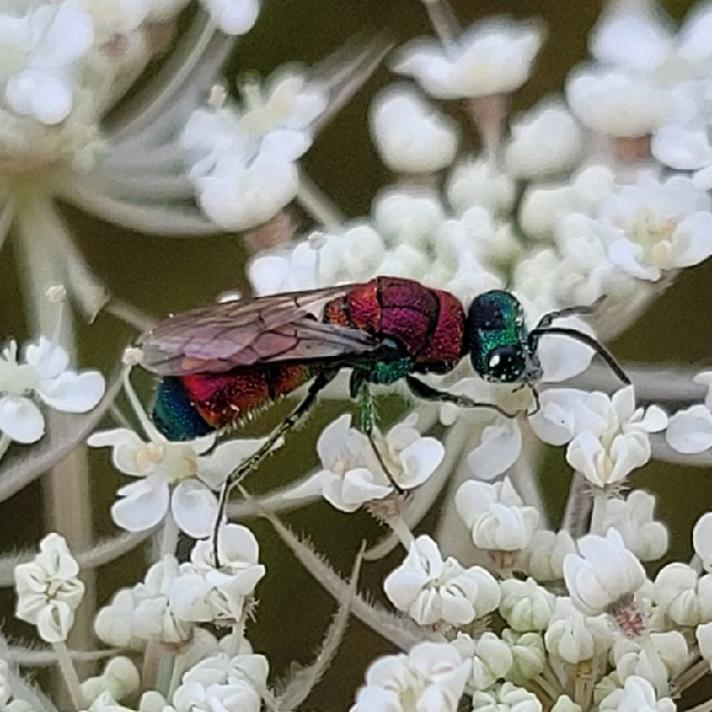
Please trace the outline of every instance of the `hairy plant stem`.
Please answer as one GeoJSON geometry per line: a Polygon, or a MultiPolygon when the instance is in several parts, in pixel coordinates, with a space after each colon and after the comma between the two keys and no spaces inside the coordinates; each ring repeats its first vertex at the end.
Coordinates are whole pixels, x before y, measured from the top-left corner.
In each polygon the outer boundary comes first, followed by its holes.
{"type": "Polygon", "coordinates": [[[86,706],[81,690],[79,679],[73,662],[70,656],[65,642],[58,642],[53,644],[56,655],[59,668],[68,690],[73,705],[76,710],[83,710],[86,706]]]}
{"type": "Polygon", "coordinates": [[[593,506],[591,518],[590,533],[602,536],[606,533],[604,532],[607,503],[608,497],[605,489],[596,487],[593,492],[593,506]]]}
{"type": "Polygon", "coordinates": [[[574,472],[572,478],[564,515],[561,525],[561,529],[569,532],[573,538],[577,538],[585,533],[588,517],[591,510],[592,499],[589,494],[587,482],[584,476],[578,472],[574,472]]]}

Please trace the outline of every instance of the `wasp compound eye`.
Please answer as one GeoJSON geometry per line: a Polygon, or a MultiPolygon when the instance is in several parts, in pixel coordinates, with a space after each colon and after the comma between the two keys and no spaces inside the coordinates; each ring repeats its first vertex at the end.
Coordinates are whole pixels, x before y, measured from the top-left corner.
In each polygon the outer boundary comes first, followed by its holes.
{"type": "Polygon", "coordinates": [[[485,376],[487,380],[509,383],[522,381],[527,369],[527,360],[523,349],[518,346],[502,346],[494,349],[490,352],[487,358],[487,370],[485,376]]]}

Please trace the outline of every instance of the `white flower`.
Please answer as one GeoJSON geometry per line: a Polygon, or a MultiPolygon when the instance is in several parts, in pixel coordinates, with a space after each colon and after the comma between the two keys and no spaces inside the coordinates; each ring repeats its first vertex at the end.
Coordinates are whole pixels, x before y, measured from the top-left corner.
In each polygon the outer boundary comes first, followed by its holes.
{"type": "MultiPolygon", "coordinates": [[[[351,427],[351,415],[345,414],[334,421],[323,431],[317,443],[317,449],[323,468],[299,487],[290,491],[290,496],[295,497],[318,492],[333,506],[344,512],[353,512],[369,501],[381,499],[393,493],[393,489],[374,454],[365,435],[351,427]]],[[[414,414],[394,427],[383,438],[376,441],[384,463],[400,487],[407,490],[418,486],[428,479],[440,463],[444,454],[444,447],[433,437],[423,437],[413,426],[418,416],[414,414]]]]}
{"type": "Polygon", "coordinates": [[[473,694],[472,707],[473,712],[540,712],[544,709],[541,703],[534,694],[509,682],[506,682],[492,690],[484,691],[477,691],[473,694]]]}
{"type": "Polygon", "coordinates": [[[508,173],[516,178],[533,179],[566,171],[574,166],[582,149],[582,133],[575,119],[562,103],[547,101],[539,104],[516,119],[511,128],[512,137],[505,150],[505,163],[508,173]]]}
{"type": "Polygon", "coordinates": [[[663,182],[649,175],[641,175],[635,184],[622,186],[602,201],[597,209],[596,218],[606,232],[607,250],[611,262],[630,275],[639,279],[655,281],[660,279],[664,271],[695,265],[703,261],[712,254],[712,220],[710,197],[703,191],[696,188],[690,178],[675,175],[663,182]]]}
{"type": "Polygon", "coordinates": [[[563,579],[563,562],[566,555],[575,553],[576,547],[571,535],[565,529],[557,532],[546,530],[538,530],[534,534],[529,545],[522,553],[522,568],[537,581],[544,583],[563,579]]]}
{"type": "Polygon", "coordinates": [[[520,685],[525,685],[526,681],[542,673],[544,669],[546,660],[546,653],[542,634],[535,632],[518,633],[508,628],[502,631],[502,639],[510,649],[512,654],[512,666],[506,676],[508,680],[520,685]]]}
{"type": "Polygon", "coordinates": [[[631,550],[641,561],[649,561],[661,558],[667,550],[669,540],[668,531],[664,524],[653,519],[655,503],[655,496],[642,490],[634,490],[625,500],[619,499],[611,499],[606,501],[605,516],[603,522],[603,529],[614,528],[620,533],[627,548],[631,550]]]}
{"type": "Polygon", "coordinates": [[[65,539],[55,532],[46,536],[40,543],[40,552],[31,562],[16,566],[14,573],[17,596],[16,616],[36,626],[38,634],[42,639],[50,643],[58,643],[66,640],[74,622],[74,614],[80,603],[86,587],[78,577],[79,567],[68,548],[65,539]]]}
{"type": "Polygon", "coordinates": [[[695,633],[699,647],[701,656],[710,663],[712,669],[712,622],[710,622],[697,626],[695,633]]]}
{"type": "Polygon", "coordinates": [[[663,127],[656,133],[651,143],[651,152],[656,159],[665,165],[678,170],[694,171],[692,178],[695,187],[704,190],[712,190],[712,145],[709,140],[708,132],[703,129],[670,124],[663,127]]]}
{"type": "Polygon", "coordinates": [[[108,662],[101,675],[89,678],[80,683],[83,696],[90,701],[94,701],[102,695],[110,695],[113,700],[122,700],[138,691],[140,684],[140,675],[134,663],[128,658],[124,656],[117,656],[108,662]]]}
{"type": "Polygon", "coordinates": [[[431,190],[410,188],[406,190],[388,189],[380,192],[374,200],[372,207],[374,228],[378,231],[389,246],[404,244],[410,245],[420,250],[436,251],[440,237],[439,233],[446,219],[445,211],[438,195],[431,190]]]}
{"type": "Polygon", "coordinates": [[[513,92],[527,80],[534,59],[542,43],[543,34],[539,26],[530,22],[518,22],[511,20],[494,20],[474,25],[445,50],[440,42],[419,40],[410,43],[402,49],[393,67],[393,71],[414,77],[428,94],[441,99],[471,98],[513,92]]]}
{"type": "Polygon", "coordinates": [[[622,481],[635,469],[647,463],[651,456],[650,433],[664,429],[667,423],[667,417],[664,411],[657,406],[636,409],[633,386],[626,386],[615,393],[608,403],[599,424],[591,423],[586,430],[578,433],[568,445],[566,456],[567,462],[597,487],[604,487],[622,481]]]}
{"type": "Polygon", "coordinates": [[[525,506],[507,477],[501,482],[492,484],[471,480],[464,482],[457,491],[455,501],[458,514],[470,532],[474,545],[481,549],[510,551],[524,549],[530,542],[539,520],[539,513],[535,507],[525,506]]]}
{"type": "Polygon", "coordinates": [[[167,554],[163,559],[150,567],[146,574],[144,582],[138,583],[131,589],[121,589],[114,597],[110,605],[101,609],[95,620],[95,632],[100,639],[109,645],[120,647],[129,647],[140,650],[145,646],[146,642],[161,642],[168,645],[182,645],[191,639],[192,624],[178,619],[171,609],[169,603],[169,595],[179,571],[177,559],[167,554]]]}
{"type": "Polygon", "coordinates": [[[265,690],[268,672],[268,661],[262,654],[247,654],[231,657],[226,654],[219,654],[203,660],[189,670],[182,678],[182,683],[173,696],[173,703],[176,712],[213,712],[219,710],[226,712],[260,712],[262,694],[265,690]]]}
{"type": "Polygon", "coordinates": [[[104,394],[105,384],[103,376],[95,371],[75,372],[69,368],[69,355],[59,346],[43,336],[37,342],[26,345],[22,364],[18,362],[18,350],[15,341],[10,341],[0,355],[0,432],[12,440],[27,444],[35,442],[44,434],[44,418],[40,410],[33,400],[33,395],[53,409],[71,413],[84,413],[95,407],[104,394]]]}
{"type": "Polygon", "coordinates": [[[508,645],[492,632],[486,632],[476,639],[460,632],[452,644],[459,652],[463,659],[472,659],[472,672],[469,683],[475,690],[483,690],[492,686],[497,680],[505,677],[511,668],[513,661],[512,653],[508,645]]]}
{"type": "Polygon", "coordinates": [[[455,625],[464,625],[496,609],[499,599],[499,591],[496,581],[489,572],[478,566],[465,569],[451,556],[444,561],[437,545],[430,537],[423,535],[412,542],[403,564],[388,575],[384,582],[384,590],[395,607],[406,612],[419,624],[426,625],[443,622],[455,625]]]}
{"type": "Polygon", "coordinates": [[[620,636],[614,642],[612,656],[619,679],[623,681],[632,675],[641,676],[653,684],[658,694],[670,694],[670,680],[681,674],[688,666],[691,661],[688,646],[684,636],[680,631],[670,631],[663,633],[651,633],[649,644],[641,645],[638,641],[620,636]]]}
{"type": "Polygon", "coordinates": [[[684,454],[693,454],[700,453],[712,447],[712,413],[706,405],[698,404],[676,412],[670,419],[666,432],[666,440],[672,448],[684,454]]]}
{"type": "Polygon", "coordinates": [[[414,646],[407,655],[403,654],[381,657],[370,666],[366,675],[366,685],[359,690],[351,712],[418,712],[430,710],[441,712],[456,712],[461,697],[471,669],[471,663],[463,659],[452,644],[423,642],[414,646]]]}
{"type": "Polygon", "coordinates": [[[260,0],[200,0],[210,14],[213,20],[222,31],[230,35],[241,35],[247,33],[255,23],[260,9],[260,0]]]}
{"type": "Polygon", "coordinates": [[[668,90],[659,86],[646,76],[616,69],[586,67],[572,74],[566,83],[566,96],[571,109],[579,120],[591,130],[617,138],[632,138],[650,135],[679,116],[684,116],[686,105],[668,90]]]}
{"type": "Polygon", "coordinates": [[[454,159],[458,140],[457,129],[453,121],[439,112],[418,93],[407,85],[396,85],[388,88],[376,97],[370,111],[371,133],[382,160],[393,171],[403,173],[432,173],[449,165],[454,159]]]}
{"type": "Polygon", "coordinates": [[[707,572],[712,573],[712,512],[707,512],[700,517],[694,526],[692,535],[694,551],[702,562],[703,567],[707,572]]]}
{"type": "Polygon", "coordinates": [[[583,712],[581,706],[573,702],[568,695],[560,695],[550,712],[583,712]]]}
{"type": "Polygon", "coordinates": [[[679,562],[674,562],[663,567],[658,573],[655,579],[655,599],[661,610],[675,623],[682,626],[691,626],[712,621],[712,573],[699,577],[696,571],[687,565],[679,562]]]}
{"type": "Polygon", "coordinates": [[[0,85],[4,85],[5,98],[10,108],[19,115],[32,117],[47,125],[59,124],[72,112],[75,90],[75,74],[74,65],[88,53],[94,43],[94,32],[91,17],[70,0],[58,3],[43,3],[33,8],[25,16],[0,15],[0,55],[3,59],[3,66],[0,72],[0,85]]]}
{"type": "Polygon", "coordinates": [[[125,427],[93,433],[88,440],[89,445],[95,447],[111,447],[114,467],[122,473],[141,479],[118,490],[120,498],[112,507],[112,516],[118,525],[129,531],[142,531],[158,525],[170,510],[178,526],[192,537],[198,538],[210,535],[217,515],[217,500],[213,492],[238,465],[261,445],[263,440],[235,439],[214,447],[216,438],[213,434],[188,442],[170,442],[154,430],[150,434],[150,440],[144,441],[134,432],[125,427]]]}
{"type": "Polygon", "coordinates": [[[133,712],[133,710],[118,703],[110,692],[103,692],[94,699],[85,712],[133,712]]]}
{"type": "Polygon", "coordinates": [[[523,582],[513,578],[502,581],[501,586],[502,598],[499,608],[500,613],[514,631],[518,632],[541,631],[546,628],[554,608],[555,596],[537,583],[534,579],[530,578],[523,582]]]}
{"type": "Polygon", "coordinates": [[[564,561],[564,576],[567,589],[575,606],[585,614],[594,616],[604,612],[623,597],[634,594],[645,582],[645,572],[639,561],[625,546],[621,535],[614,529],[609,529],[605,537],[590,534],[583,537],[577,542],[580,555],[568,554],[564,561]]]}
{"type": "Polygon", "coordinates": [[[676,705],[670,698],[656,699],[655,690],[650,682],[644,678],[634,675],[626,678],[623,689],[616,690],[604,698],[599,705],[600,712],[672,712],[676,711],[676,705]]]}
{"type": "Polygon", "coordinates": [[[249,529],[241,525],[229,524],[220,529],[218,540],[218,555],[221,569],[215,569],[212,540],[208,539],[197,542],[193,548],[190,563],[181,564],[179,576],[174,580],[169,593],[170,608],[180,620],[199,622],[227,622],[234,625],[243,618],[247,599],[253,594],[256,585],[265,573],[265,567],[259,564],[259,549],[257,541],[249,529]]]}
{"type": "Polygon", "coordinates": [[[611,647],[613,640],[612,632],[604,615],[593,617],[584,615],[575,607],[570,598],[558,597],[549,624],[544,637],[547,650],[553,655],[571,664],[577,664],[583,661],[592,659],[597,654],[604,653],[611,647]]]}
{"type": "Polygon", "coordinates": [[[499,171],[495,165],[484,159],[468,159],[457,164],[449,174],[446,186],[446,193],[449,203],[459,214],[472,207],[479,206],[494,214],[504,214],[509,211],[513,203],[515,190],[513,181],[506,173],[499,171]]]}

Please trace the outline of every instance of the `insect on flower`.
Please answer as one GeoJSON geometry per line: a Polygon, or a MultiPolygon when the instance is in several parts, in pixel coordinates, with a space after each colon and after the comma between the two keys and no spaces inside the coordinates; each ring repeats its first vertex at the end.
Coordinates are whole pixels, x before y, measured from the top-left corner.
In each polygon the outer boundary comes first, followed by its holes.
{"type": "Polygon", "coordinates": [[[545,314],[531,331],[526,328],[522,305],[511,293],[495,289],[477,296],[467,310],[455,296],[408,279],[382,276],[363,283],[221,303],[193,309],[166,319],[141,338],[144,366],[162,377],[156,393],[153,417],[162,433],[171,440],[187,440],[230,425],[309,382],[306,397],[270,435],[263,446],[237,468],[223,485],[221,513],[230,488],[256,467],[282,437],[309,413],[319,393],[342,368],[351,368],[350,394],[361,402],[361,426],[386,474],[397,491],[401,491],[385,467],[373,435],[376,422],[370,384],[390,384],[404,378],[412,393],[421,399],[452,402],[460,406],[489,408],[511,417],[495,405],[434,389],[418,378],[416,374],[447,373],[468,353],[475,371],[487,381],[525,385],[533,389],[543,372],[537,355],[539,338],[547,334],[565,335],[594,348],[623,382],[631,382],[610,353],[591,336],[575,330],[551,325],[558,317],[590,313],[594,307],[574,307],[545,314]]]}

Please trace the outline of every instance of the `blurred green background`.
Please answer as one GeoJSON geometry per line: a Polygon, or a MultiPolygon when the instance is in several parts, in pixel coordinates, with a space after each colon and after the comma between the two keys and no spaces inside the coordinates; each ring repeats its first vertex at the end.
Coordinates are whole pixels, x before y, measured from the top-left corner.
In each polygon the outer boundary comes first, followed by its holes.
{"type": "MultiPolygon", "coordinates": [[[[189,239],[160,238],[131,233],[67,209],[66,214],[90,263],[115,294],[158,316],[210,300],[223,289],[246,288],[244,269],[247,252],[239,235],[189,239]]],[[[224,74],[231,83],[249,69],[265,75],[285,60],[317,63],[357,33],[367,36],[384,29],[399,41],[430,32],[427,17],[419,0],[264,0],[264,9],[253,32],[238,40],[224,74]]],[[[252,522],[268,574],[258,588],[259,606],[247,633],[256,650],[267,653],[273,673],[283,674],[291,662],[309,663],[335,605],[285,549],[265,522],[252,522]]],[[[709,367],[712,362],[712,294],[712,261],[683,273],[674,285],[612,348],[621,359],[709,367]]],[[[348,216],[367,214],[373,195],[391,178],[375,154],[368,135],[367,112],[371,96],[390,79],[383,67],[321,134],[303,162],[304,169],[348,216]]],[[[567,71],[586,56],[586,39],[603,3],[553,0],[451,0],[463,25],[492,14],[541,17],[548,27],[548,37],[531,80],[515,97],[514,111],[528,107],[543,95],[560,90],[567,71]]],[[[712,478],[708,472],[652,463],[633,482],[659,494],[658,513],[672,531],[670,558],[687,559],[693,521],[712,504],[712,478]]],[[[296,531],[306,534],[337,570],[347,576],[362,537],[373,542],[385,532],[365,514],[343,515],[321,502],[284,517],[296,531]]],[[[391,648],[361,624],[352,622],[344,645],[332,669],[308,701],[308,710],[346,710],[370,660],[391,648]]],[[[330,401],[321,406],[307,426],[247,481],[251,491],[266,490],[316,465],[315,441],[320,430],[344,408],[330,401]]],[[[1,551],[35,542],[43,535],[41,487],[36,483],[0,506],[1,551]]],[[[92,326],[81,326],[82,364],[96,366],[109,373],[133,332],[110,316],[101,315],[92,326]]],[[[10,241],[0,257],[0,335],[26,336],[19,292],[19,284],[10,241]]],[[[108,511],[120,479],[108,466],[105,452],[91,454],[94,515],[97,536],[114,532],[108,511]]],[[[137,551],[99,571],[99,602],[106,601],[118,584],[133,584],[143,573],[145,551],[137,551]]],[[[555,517],[561,513],[570,477],[561,451],[548,454],[542,473],[547,500],[555,517]]],[[[381,562],[365,566],[361,586],[379,598],[383,576],[403,558],[398,550],[381,562]]],[[[27,631],[11,620],[12,593],[0,591],[0,613],[12,631],[27,631]]],[[[253,430],[268,430],[290,407],[282,403],[264,416],[253,430]]],[[[663,6],[678,19],[694,4],[670,0],[663,6]]],[[[393,418],[400,404],[392,397],[384,410],[393,418]]],[[[150,378],[137,379],[147,399],[150,392],[150,378]]],[[[425,531],[436,522],[431,514],[418,530],[425,531]]]]}

